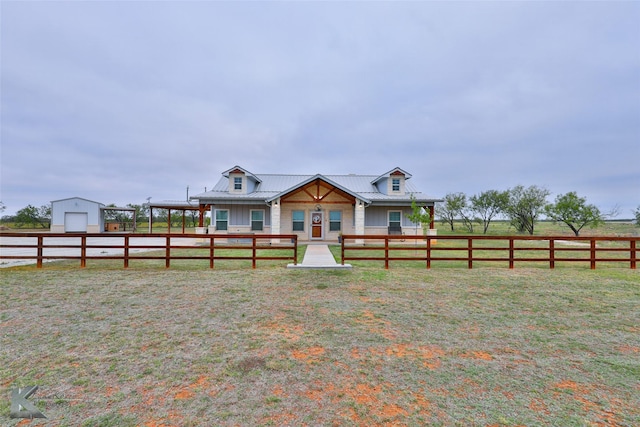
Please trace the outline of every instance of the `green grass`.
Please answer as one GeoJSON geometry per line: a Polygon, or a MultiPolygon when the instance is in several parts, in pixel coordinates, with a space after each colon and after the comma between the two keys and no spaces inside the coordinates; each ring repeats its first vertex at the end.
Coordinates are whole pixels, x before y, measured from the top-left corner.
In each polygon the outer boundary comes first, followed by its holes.
{"type": "MultiPolygon", "coordinates": [[[[606,221],[605,223],[595,228],[585,227],[580,231],[580,236],[636,236],[640,235],[640,227],[630,221],[606,221]]],[[[534,235],[539,236],[549,235],[560,236],[564,235],[573,236],[574,234],[569,227],[562,223],[555,223],[551,221],[539,221],[535,223],[534,231],[534,235]]],[[[454,222],[454,231],[451,231],[450,225],[438,222],[434,223],[439,235],[464,235],[469,234],[478,235],[482,234],[482,224],[475,224],[473,233],[469,233],[468,229],[460,222],[454,222]]],[[[509,221],[500,220],[491,222],[487,231],[487,235],[514,235],[518,234],[515,228],[511,226],[509,221]]]]}
{"type": "Polygon", "coordinates": [[[609,268],[603,270],[518,268],[444,269],[396,268],[386,271],[369,263],[349,271],[286,270],[281,263],[252,269],[232,267],[164,270],[137,265],[128,270],[106,264],[80,269],[57,263],[57,267],[0,269],[0,399],[0,425],[15,426],[19,421],[8,418],[10,388],[37,383],[41,388],[31,397],[49,418],[29,425],[86,426],[154,425],[207,426],[259,425],[480,425],[640,425],[640,328],[640,275],[636,270],[609,268]]]}

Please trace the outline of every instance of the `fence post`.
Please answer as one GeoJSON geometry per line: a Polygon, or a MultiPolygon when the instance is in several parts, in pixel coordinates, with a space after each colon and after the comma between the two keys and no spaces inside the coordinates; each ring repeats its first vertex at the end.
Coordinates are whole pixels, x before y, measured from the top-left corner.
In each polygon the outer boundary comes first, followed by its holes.
{"type": "Polygon", "coordinates": [[[293,239],[292,238],[294,245],[294,253],[293,257],[294,265],[297,265],[297,258],[298,250],[297,239],[297,235],[295,235],[293,239]]]}
{"type": "Polygon", "coordinates": [[[636,269],[636,259],[637,255],[636,250],[636,241],[632,239],[630,241],[630,268],[632,269],[636,269]]]}
{"type": "Polygon", "coordinates": [[[514,267],[514,260],[515,262],[514,253],[515,250],[514,245],[514,239],[513,237],[509,237],[509,269],[513,269],[514,267]]]}
{"type": "Polygon", "coordinates": [[[125,236],[124,237],[124,268],[128,268],[129,264],[129,236],[127,235],[125,236]]]}
{"type": "Polygon", "coordinates": [[[555,243],[554,239],[550,239],[549,242],[549,253],[550,269],[554,269],[555,267],[555,243]]]}
{"type": "Polygon", "coordinates": [[[427,259],[426,269],[431,269],[431,238],[430,236],[426,236],[427,244],[427,249],[426,247],[427,253],[426,252],[427,259]]]}
{"type": "Polygon", "coordinates": [[[42,268],[43,264],[43,236],[41,235],[37,237],[37,246],[38,244],[37,251],[37,268],[42,268]]]}
{"type": "Polygon", "coordinates": [[[256,267],[256,248],[257,238],[255,234],[254,234],[252,238],[252,268],[255,269],[256,267]]]}
{"type": "Polygon", "coordinates": [[[389,235],[385,236],[385,269],[389,269],[389,235]]]}
{"type": "Polygon", "coordinates": [[[165,254],[165,268],[170,268],[171,246],[170,248],[170,237],[168,233],[166,237],[165,254]]]}
{"type": "Polygon", "coordinates": [[[473,253],[472,244],[473,240],[472,238],[468,238],[468,268],[471,269],[472,269],[473,265],[473,253]]]}
{"type": "Polygon", "coordinates": [[[81,268],[85,268],[86,266],[86,235],[82,235],[84,236],[81,236],[81,268]]]}
{"type": "Polygon", "coordinates": [[[213,269],[214,267],[214,254],[215,256],[214,247],[214,237],[212,236],[210,236],[210,248],[209,246],[210,252],[210,268],[213,269]]]}
{"type": "Polygon", "coordinates": [[[596,268],[596,242],[594,238],[590,238],[590,267],[592,270],[596,268]]]}

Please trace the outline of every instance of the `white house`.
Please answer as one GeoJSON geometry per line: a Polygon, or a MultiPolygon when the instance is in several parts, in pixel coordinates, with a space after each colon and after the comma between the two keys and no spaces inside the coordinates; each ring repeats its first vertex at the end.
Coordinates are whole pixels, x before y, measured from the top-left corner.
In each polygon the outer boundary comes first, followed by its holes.
{"type": "Polygon", "coordinates": [[[411,174],[397,167],[381,175],[322,175],[254,174],[238,165],[223,172],[222,176],[213,189],[189,198],[199,204],[202,225],[202,211],[211,210],[212,223],[208,231],[212,233],[238,233],[297,234],[299,240],[337,240],[340,234],[354,234],[358,235],[403,233],[408,234],[422,233],[421,229],[405,217],[412,212],[411,207],[413,201],[430,212],[432,220],[429,228],[433,229],[434,204],[443,200],[425,195],[419,191],[409,182],[411,174]]]}

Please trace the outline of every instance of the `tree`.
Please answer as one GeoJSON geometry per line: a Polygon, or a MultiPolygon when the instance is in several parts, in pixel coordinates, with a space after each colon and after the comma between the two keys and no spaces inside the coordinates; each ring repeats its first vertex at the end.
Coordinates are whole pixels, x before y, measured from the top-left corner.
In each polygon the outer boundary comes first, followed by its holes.
{"type": "Polygon", "coordinates": [[[474,224],[480,222],[479,219],[474,216],[474,212],[469,206],[465,206],[460,212],[460,216],[463,224],[467,229],[469,233],[474,233],[474,224]]]}
{"type": "Polygon", "coordinates": [[[509,199],[509,195],[508,191],[489,190],[479,193],[481,194],[470,197],[470,209],[478,215],[479,219],[483,226],[483,234],[486,234],[490,223],[497,215],[504,211],[509,199]]]}
{"type": "MultiPolygon", "coordinates": [[[[0,223],[16,222],[14,220],[14,216],[10,215],[2,215],[0,218],[0,223]]],[[[1,200],[0,203],[0,214],[6,210],[6,206],[1,200]]]]}
{"type": "Polygon", "coordinates": [[[508,200],[506,205],[504,211],[517,231],[522,233],[526,232],[533,236],[534,233],[534,227],[537,220],[547,203],[546,198],[550,195],[550,191],[544,188],[533,186],[526,188],[521,185],[519,185],[508,191],[508,200]]]}
{"type": "Polygon", "coordinates": [[[154,212],[155,213],[154,220],[160,222],[167,222],[168,220],[168,210],[166,209],[155,209],[154,212]]]}
{"type": "Polygon", "coordinates": [[[436,208],[439,216],[443,224],[449,223],[452,232],[454,230],[454,222],[457,217],[459,217],[467,205],[466,195],[460,192],[458,193],[448,193],[444,198],[444,203],[438,204],[436,208]]]}
{"type": "Polygon", "coordinates": [[[634,213],[635,217],[636,225],[640,226],[640,205],[635,211],[634,213]]]}
{"type": "Polygon", "coordinates": [[[135,209],[136,219],[137,222],[149,220],[148,219],[148,214],[149,210],[147,206],[143,205],[132,204],[128,203],[126,207],[135,209]]]}
{"type": "Polygon", "coordinates": [[[418,205],[414,197],[411,195],[411,204],[412,214],[406,214],[405,216],[416,225],[420,224],[423,230],[423,234],[427,235],[426,234],[431,220],[431,217],[428,211],[422,207],[418,205]]]}
{"type": "Polygon", "coordinates": [[[548,218],[556,222],[561,222],[565,224],[574,232],[575,236],[578,236],[583,227],[587,225],[594,228],[604,223],[604,216],[596,206],[591,204],[587,204],[586,198],[579,197],[575,192],[570,192],[566,194],[557,196],[554,203],[546,205],[544,211],[548,218]]]}
{"type": "Polygon", "coordinates": [[[51,220],[51,205],[44,205],[39,208],[31,205],[30,204],[16,213],[15,220],[17,226],[21,227],[25,225],[34,227],[39,226],[43,228],[49,228],[51,220]]]}
{"type": "MultiPolygon", "coordinates": [[[[109,209],[105,211],[105,219],[109,221],[114,221],[118,223],[126,223],[132,221],[132,219],[130,215],[127,211],[123,211],[115,209],[109,209]]],[[[105,207],[114,208],[118,207],[113,203],[110,204],[105,207]]]]}

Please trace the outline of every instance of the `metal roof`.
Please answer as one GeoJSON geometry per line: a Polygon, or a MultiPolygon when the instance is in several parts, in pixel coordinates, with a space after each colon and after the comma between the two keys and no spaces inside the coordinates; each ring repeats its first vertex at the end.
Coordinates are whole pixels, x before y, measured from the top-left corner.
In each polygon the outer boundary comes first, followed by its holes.
{"type": "Polygon", "coordinates": [[[65,201],[77,199],[77,200],[81,200],[99,205],[104,206],[104,203],[102,203],[84,198],[80,197],[72,197],[68,198],[51,201],[51,203],[63,202],[65,201]]]}
{"type": "Polygon", "coordinates": [[[406,179],[410,179],[412,175],[402,169],[398,167],[395,168],[375,178],[372,182],[372,184],[374,184],[381,180],[381,179],[390,177],[394,172],[399,172],[404,175],[406,179]]]}
{"type": "Polygon", "coordinates": [[[323,175],[317,174],[297,183],[291,187],[284,190],[268,199],[267,198],[267,202],[270,202],[279,197],[286,195],[292,191],[318,179],[322,180],[356,198],[363,199],[364,202],[369,203],[371,202],[359,194],[348,188],[342,185],[335,180],[323,175]]]}
{"type": "Polygon", "coordinates": [[[198,209],[199,207],[198,203],[187,201],[182,201],[167,200],[163,201],[155,202],[150,202],[146,205],[153,208],[161,208],[166,209],[170,208],[181,209],[198,209]]]}
{"type": "MultiPolygon", "coordinates": [[[[321,179],[334,186],[368,203],[377,204],[386,204],[390,203],[405,204],[411,203],[412,196],[417,202],[437,202],[442,200],[431,197],[419,191],[409,182],[405,181],[405,195],[388,195],[380,192],[374,184],[381,178],[397,170],[404,172],[399,168],[395,168],[385,174],[381,175],[325,175],[319,174],[311,175],[265,174],[250,174],[259,181],[254,191],[247,194],[237,194],[228,192],[229,186],[228,172],[222,176],[210,191],[192,196],[190,199],[208,203],[213,200],[220,202],[237,202],[241,201],[252,202],[269,202],[302,186],[316,179],[321,179]]],[[[405,172],[407,176],[412,176],[405,172]]]]}

